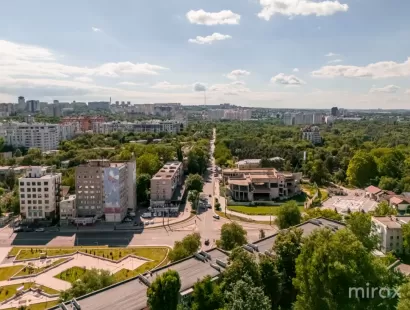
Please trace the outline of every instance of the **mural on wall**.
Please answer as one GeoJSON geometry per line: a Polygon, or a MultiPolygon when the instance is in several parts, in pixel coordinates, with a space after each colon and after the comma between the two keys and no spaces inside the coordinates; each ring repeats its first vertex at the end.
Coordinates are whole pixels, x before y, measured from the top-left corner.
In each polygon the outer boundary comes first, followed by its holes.
{"type": "Polygon", "coordinates": [[[120,213],[120,195],[119,172],[119,168],[105,168],[104,171],[104,184],[105,198],[105,202],[104,213],[120,213]]]}

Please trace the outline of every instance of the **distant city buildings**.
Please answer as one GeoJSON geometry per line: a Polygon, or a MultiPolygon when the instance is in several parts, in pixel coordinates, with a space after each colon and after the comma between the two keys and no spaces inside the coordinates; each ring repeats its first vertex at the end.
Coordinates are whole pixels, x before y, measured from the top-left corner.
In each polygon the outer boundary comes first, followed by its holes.
{"type": "Polygon", "coordinates": [[[339,110],[337,107],[332,107],[331,110],[331,115],[335,117],[339,116],[340,115],[339,110]]]}
{"type": "Polygon", "coordinates": [[[150,207],[157,212],[167,212],[178,212],[178,205],[173,204],[174,201],[178,200],[178,197],[175,197],[183,182],[183,166],[182,162],[172,161],[173,162],[168,162],[153,176],[151,180],[150,197],[150,207]]]}
{"type": "Polygon", "coordinates": [[[93,110],[99,111],[97,110],[106,111],[110,111],[110,102],[101,101],[99,102],[88,102],[88,109],[93,110]]]}
{"type": "Polygon", "coordinates": [[[252,110],[250,109],[211,109],[207,111],[207,116],[209,120],[250,120],[252,116],[252,110]]]}
{"type": "Polygon", "coordinates": [[[303,113],[305,112],[291,113],[288,112],[283,114],[283,121],[284,125],[289,125],[287,126],[296,125],[306,125],[321,124],[324,122],[324,118],[322,113],[303,113]]]}
{"type": "Polygon", "coordinates": [[[92,129],[94,133],[107,134],[120,131],[125,132],[130,132],[139,133],[146,132],[155,133],[159,133],[163,132],[176,134],[185,129],[186,123],[182,121],[172,120],[163,121],[157,120],[150,120],[148,121],[126,122],[121,122],[117,121],[113,122],[98,122],[94,123],[92,129]]]}
{"type": "Polygon", "coordinates": [[[76,185],[76,217],[75,222],[80,223],[86,223],[87,219],[92,223],[97,218],[104,216],[107,222],[121,222],[124,218],[128,209],[135,210],[136,206],[136,165],[135,158],[127,162],[111,162],[108,160],[91,160],[86,163],[76,167],[75,173],[76,185]]]}
{"type": "Polygon", "coordinates": [[[68,117],[64,117],[61,121],[61,124],[66,125],[71,125],[75,127],[75,132],[78,133],[84,133],[90,131],[92,131],[96,124],[104,123],[105,122],[105,118],[101,116],[66,116],[68,117]]]}
{"type": "Polygon", "coordinates": [[[310,141],[313,144],[320,144],[322,141],[321,134],[320,136],[320,131],[319,127],[309,125],[311,126],[306,126],[305,128],[301,129],[301,138],[304,140],[310,141]]]}
{"type": "Polygon", "coordinates": [[[61,173],[55,173],[47,167],[33,166],[27,169],[24,176],[19,178],[20,208],[20,212],[23,218],[30,220],[42,219],[46,219],[50,220],[55,218],[57,215],[60,198],[61,173]]]}

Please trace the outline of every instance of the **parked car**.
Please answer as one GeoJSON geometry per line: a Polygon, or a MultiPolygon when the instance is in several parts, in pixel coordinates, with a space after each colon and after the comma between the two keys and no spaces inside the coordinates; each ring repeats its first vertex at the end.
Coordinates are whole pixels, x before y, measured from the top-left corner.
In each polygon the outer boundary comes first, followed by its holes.
{"type": "Polygon", "coordinates": [[[209,239],[206,239],[204,243],[207,247],[210,243],[209,239]]]}
{"type": "Polygon", "coordinates": [[[144,224],[146,225],[144,226],[147,226],[151,223],[148,221],[147,220],[144,224]]]}
{"type": "Polygon", "coordinates": [[[37,232],[43,232],[46,230],[43,228],[38,228],[34,231],[37,232]]]}
{"type": "Polygon", "coordinates": [[[218,215],[213,215],[213,219],[214,218],[219,220],[220,218],[220,216],[218,215]]]}

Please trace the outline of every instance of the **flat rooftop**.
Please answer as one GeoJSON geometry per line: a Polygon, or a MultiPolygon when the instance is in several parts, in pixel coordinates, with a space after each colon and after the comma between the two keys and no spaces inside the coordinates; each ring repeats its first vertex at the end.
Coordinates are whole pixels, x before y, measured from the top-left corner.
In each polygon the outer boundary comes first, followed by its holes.
{"type": "MultiPolygon", "coordinates": [[[[303,223],[296,226],[294,226],[303,230],[303,235],[304,237],[308,236],[316,229],[327,227],[334,230],[344,228],[345,226],[344,224],[339,222],[330,220],[323,218],[316,218],[318,219],[313,219],[303,223]]],[[[256,241],[254,244],[258,246],[258,250],[262,253],[266,251],[271,251],[277,237],[278,233],[275,234],[260,240],[256,241]]]]}
{"type": "Polygon", "coordinates": [[[387,228],[392,229],[401,229],[401,227],[402,225],[407,223],[410,222],[410,216],[376,216],[372,218],[387,227],[387,228]]]}
{"type": "Polygon", "coordinates": [[[177,172],[177,171],[182,164],[183,163],[176,161],[172,161],[174,162],[169,162],[165,163],[163,167],[153,176],[153,179],[171,179],[177,172]]]}
{"type": "Polygon", "coordinates": [[[143,309],[147,307],[147,286],[141,282],[139,278],[135,278],[130,281],[123,283],[119,285],[104,289],[97,293],[90,295],[87,297],[77,299],[80,305],[82,310],[93,310],[97,309],[101,310],[122,309],[143,309]]]}

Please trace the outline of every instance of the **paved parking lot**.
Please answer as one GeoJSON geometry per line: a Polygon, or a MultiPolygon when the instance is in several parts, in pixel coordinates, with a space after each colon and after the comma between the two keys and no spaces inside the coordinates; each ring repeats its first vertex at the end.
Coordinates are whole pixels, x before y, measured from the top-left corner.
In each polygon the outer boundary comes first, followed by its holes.
{"type": "Polygon", "coordinates": [[[323,203],[323,207],[334,210],[335,209],[340,213],[348,213],[349,208],[351,212],[356,212],[364,210],[366,212],[372,211],[377,207],[377,202],[369,198],[365,197],[365,192],[362,190],[348,190],[348,189],[344,191],[347,193],[347,196],[333,196],[323,203]]]}

